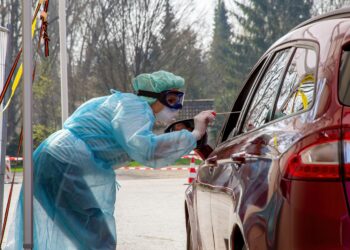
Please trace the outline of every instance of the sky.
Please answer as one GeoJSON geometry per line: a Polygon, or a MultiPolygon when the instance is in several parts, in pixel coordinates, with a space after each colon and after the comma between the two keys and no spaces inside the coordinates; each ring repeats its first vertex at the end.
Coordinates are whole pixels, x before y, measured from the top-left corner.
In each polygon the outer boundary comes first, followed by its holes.
{"type": "MultiPolygon", "coordinates": [[[[184,20],[186,25],[190,24],[194,29],[194,30],[198,32],[200,43],[202,43],[204,47],[208,48],[212,39],[213,33],[214,17],[214,13],[216,5],[218,0],[172,0],[172,3],[178,12],[176,14],[182,13],[182,11],[186,10],[191,13],[189,13],[184,20]],[[191,1],[193,2],[193,6],[189,7],[187,3],[191,1]]],[[[233,0],[224,0],[226,4],[228,10],[232,9],[233,0]]]]}
{"type": "Polygon", "coordinates": [[[184,11],[186,12],[183,25],[191,25],[194,30],[198,32],[200,42],[206,47],[208,47],[212,38],[213,25],[214,21],[213,19],[214,15],[215,4],[217,0],[193,0],[193,5],[188,7],[188,0],[173,0],[173,4],[175,8],[177,16],[181,16],[184,11]]]}

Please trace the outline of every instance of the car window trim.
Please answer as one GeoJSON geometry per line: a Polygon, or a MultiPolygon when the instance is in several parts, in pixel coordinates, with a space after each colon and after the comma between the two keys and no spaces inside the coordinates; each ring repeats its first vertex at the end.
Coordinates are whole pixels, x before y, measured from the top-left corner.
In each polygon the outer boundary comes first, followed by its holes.
{"type": "Polygon", "coordinates": [[[341,48],[340,58],[338,62],[338,82],[337,87],[338,91],[337,96],[338,102],[345,106],[349,107],[350,106],[349,103],[346,102],[340,93],[342,83],[343,79],[343,78],[340,73],[341,67],[343,63],[342,61],[344,54],[344,52],[350,52],[350,42],[346,42],[348,43],[343,44],[341,48]]]}
{"type": "MultiPolygon", "coordinates": [[[[243,89],[245,85],[253,74],[254,71],[264,59],[265,61],[262,66],[262,67],[258,73],[257,77],[256,77],[247,97],[247,100],[249,100],[244,103],[240,114],[236,124],[236,127],[231,129],[234,129],[238,127],[239,127],[241,122],[242,116],[246,111],[245,111],[247,107],[247,103],[250,103],[250,98],[254,92],[254,90],[261,77],[264,72],[265,74],[266,69],[270,64],[272,59],[273,59],[272,53],[268,54],[265,53],[254,67],[254,70],[251,70],[250,74],[242,88],[243,89]]],[[[233,136],[231,137],[227,137],[226,140],[222,141],[215,146],[219,147],[224,144],[232,140],[232,139],[237,137],[237,130],[233,136]]]]}
{"type": "Polygon", "coordinates": [[[280,119],[281,118],[287,118],[294,115],[295,114],[309,111],[313,106],[315,100],[316,94],[317,82],[318,76],[318,72],[319,58],[317,49],[313,47],[309,46],[308,46],[298,45],[300,46],[295,46],[294,49],[293,55],[288,63],[288,67],[283,77],[283,80],[279,87],[277,96],[276,97],[274,101],[274,104],[272,113],[267,123],[271,122],[271,121],[280,119]],[[311,50],[315,51],[316,55],[316,61],[315,80],[315,86],[313,92],[313,97],[312,101],[310,105],[307,109],[295,112],[291,114],[281,117],[277,119],[272,119],[274,116],[277,106],[277,104],[278,98],[282,89],[283,85],[286,75],[288,69],[293,59],[296,52],[298,48],[302,48],[311,50]]]}
{"type": "MultiPolygon", "coordinates": [[[[285,44],[281,45],[270,51],[270,53],[274,56],[277,52],[289,47],[293,47],[296,51],[297,48],[302,48],[313,49],[316,53],[317,59],[316,57],[316,62],[315,81],[314,96],[316,96],[318,77],[318,70],[320,57],[319,54],[319,44],[316,42],[312,40],[299,40],[295,41],[291,41],[285,44]]],[[[231,137],[226,141],[231,141],[231,139],[233,139],[237,138],[241,135],[245,135],[265,127],[274,123],[291,117],[296,115],[300,115],[302,113],[310,111],[313,107],[315,102],[313,98],[313,100],[308,109],[299,111],[289,115],[284,116],[274,120],[271,120],[263,125],[257,128],[251,130],[244,133],[237,133],[242,130],[245,119],[242,118],[241,120],[242,112],[240,118],[237,123],[239,128],[235,136],[231,137]],[[238,122],[240,123],[239,125],[238,122]]],[[[244,110],[244,117],[245,117],[245,113],[249,111],[248,110],[244,110]]],[[[250,102],[253,100],[249,99],[249,108],[250,106],[250,102]]],[[[289,66],[291,64],[288,64],[288,68],[289,66]]],[[[254,87],[257,88],[257,86],[254,87]]],[[[277,95],[278,96],[279,92],[277,95]]]]}
{"type": "MultiPolygon", "coordinates": [[[[265,55],[266,60],[254,81],[252,86],[247,97],[247,101],[243,105],[241,112],[237,121],[235,129],[240,127],[242,117],[246,112],[247,106],[251,101],[252,95],[254,95],[256,87],[260,81],[261,78],[264,74],[266,70],[269,66],[273,58],[273,55],[270,54],[266,55],[265,55]]],[[[240,129],[237,129],[235,133],[232,137],[233,138],[236,136],[239,130],[240,129]]],[[[231,138],[227,138],[227,140],[231,138]]],[[[248,81],[247,79],[246,83],[248,81]]]]}
{"type": "MultiPolygon", "coordinates": [[[[240,118],[239,121],[238,129],[236,133],[236,135],[239,134],[245,134],[250,131],[245,132],[241,131],[243,130],[244,122],[246,121],[246,117],[253,100],[257,91],[260,85],[262,79],[262,75],[260,75],[259,81],[256,82],[254,88],[252,95],[250,95],[249,100],[246,104],[245,107],[246,105],[244,112],[240,118]]],[[[294,49],[292,46],[289,46],[281,48],[271,51],[269,63],[267,67],[266,66],[263,73],[263,77],[265,75],[268,68],[272,63],[274,58],[275,58],[276,54],[280,52],[289,48],[292,50],[290,53],[288,60],[289,63],[290,61],[290,59],[294,51],[294,49]]],[[[282,84],[281,83],[283,80],[283,78],[282,77],[278,84],[282,84]]],[[[259,127],[252,130],[252,131],[258,129],[262,127],[262,126],[259,127]]],[[[284,74],[286,70],[285,68],[283,74],[284,74]]],[[[277,92],[276,97],[278,94],[277,92]]]]}
{"type": "MultiPolygon", "coordinates": [[[[272,124],[291,117],[296,116],[309,111],[313,108],[315,102],[314,98],[308,109],[296,112],[286,116],[277,119],[271,120],[258,128],[248,131],[244,133],[238,133],[243,125],[243,121],[246,120],[242,118],[247,111],[247,102],[250,108],[251,97],[253,88],[254,88],[257,88],[256,84],[260,82],[261,73],[264,72],[265,74],[266,69],[270,64],[273,57],[275,53],[286,48],[290,47],[294,47],[294,53],[297,48],[304,48],[313,49],[316,53],[317,58],[316,61],[316,65],[317,65],[315,73],[316,77],[315,76],[315,81],[314,96],[316,96],[318,86],[317,84],[318,80],[319,62],[320,58],[319,51],[320,53],[319,43],[313,40],[307,39],[301,39],[297,40],[289,41],[273,49],[269,50],[269,54],[265,53],[263,57],[266,56],[268,57],[265,63],[264,67],[259,73],[259,75],[255,81],[254,85],[251,90],[249,94],[249,101],[246,102],[243,107],[239,118],[237,122],[237,125],[240,129],[237,130],[235,135],[223,142],[218,145],[218,146],[225,143],[229,143],[233,140],[237,139],[240,137],[256,131],[257,130],[265,127],[272,124]]],[[[288,68],[290,64],[290,60],[288,66],[288,68]]],[[[254,94],[256,90],[254,89],[254,94]]]]}
{"type": "MultiPolygon", "coordinates": [[[[296,52],[298,48],[303,48],[315,51],[316,55],[316,61],[315,82],[315,86],[314,90],[313,97],[316,97],[316,91],[318,79],[318,75],[319,55],[319,47],[317,42],[308,40],[299,40],[299,41],[293,43],[294,50],[293,55],[288,63],[288,69],[290,65],[290,64],[293,59],[296,52]]],[[[283,118],[288,118],[296,114],[298,114],[309,111],[313,107],[314,103],[315,100],[313,98],[312,102],[309,107],[305,110],[298,111],[288,115],[275,119],[271,120],[272,117],[274,117],[275,112],[277,105],[278,97],[280,94],[286,74],[287,70],[286,70],[285,74],[284,74],[282,82],[280,84],[276,98],[274,101],[274,105],[272,114],[270,118],[266,124],[270,123],[271,121],[280,120],[285,119],[283,118]]]]}
{"type": "MultiPolygon", "coordinates": [[[[261,67],[249,91],[247,100],[248,99],[252,90],[253,90],[257,80],[259,79],[260,75],[265,69],[266,65],[269,63],[270,57],[269,55],[263,55],[259,60],[254,66],[253,68],[250,72],[247,78],[241,88],[237,97],[232,106],[231,111],[232,112],[235,106],[235,105],[239,98],[245,86],[258,68],[259,68],[260,65],[261,67]]],[[[235,127],[232,128],[225,139],[222,137],[226,134],[226,130],[231,128],[228,127],[228,123],[231,117],[237,114],[232,114],[228,116],[227,116],[223,125],[218,139],[217,140],[216,146],[217,146],[223,143],[230,138],[229,137],[229,136],[232,131],[235,127]]],[[[244,102],[244,103],[241,110],[240,109],[241,114],[239,114],[239,117],[240,117],[244,109],[244,107],[246,102],[244,102]]],[[[236,128],[239,123],[239,118],[238,119],[236,123],[236,128]]]]}
{"type": "MultiPolygon", "coordinates": [[[[314,107],[315,99],[313,99],[311,104],[310,105],[307,109],[298,111],[288,115],[272,120],[265,124],[273,124],[276,120],[276,122],[285,119],[289,118],[296,115],[300,115],[301,114],[309,111],[314,107]]],[[[318,86],[318,74],[319,56],[319,50],[314,47],[311,48],[316,52],[317,60],[316,58],[316,62],[317,68],[315,72],[316,77],[315,78],[315,84],[314,93],[314,97],[316,97],[316,94],[318,86]]],[[[300,46],[295,48],[305,48],[309,49],[312,47],[308,46],[309,47],[304,46],[300,46]]],[[[275,103],[276,105],[278,104],[276,103],[275,103]]],[[[275,112],[275,111],[276,110],[272,111],[275,112]]]]}
{"type": "Polygon", "coordinates": [[[270,117],[267,118],[267,120],[266,124],[270,122],[274,116],[275,115],[275,111],[281,90],[282,90],[283,84],[287,73],[293,59],[298,48],[293,46],[294,47],[291,47],[292,50],[288,60],[287,66],[284,70],[282,77],[278,84],[277,94],[276,95],[273,101],[273,105],[271,115],[270,113],[270,117]]]}

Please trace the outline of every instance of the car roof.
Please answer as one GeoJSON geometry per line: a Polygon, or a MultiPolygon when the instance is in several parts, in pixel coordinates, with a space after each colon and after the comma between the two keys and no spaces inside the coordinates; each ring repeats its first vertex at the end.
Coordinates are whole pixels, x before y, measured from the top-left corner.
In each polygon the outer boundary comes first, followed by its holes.
{"type": "MultiPolygon", "coordinates": [[[[303,36],[303,31],[309,28],[309,26],[313,26],[318,27],[318,24],[324,21],[330,24],[325,26],[323,24],[322,26],[327,28],[322,30],[323,33],[328,28],[330,35],[336,24],[335,20],[343,20],[343,24],[345,19],[348,24],[348,30],[350,26],[350,7],[346,7],[348,8],[343,8],[320,15],[309,19],[301,23],[289,31],[283,36],[277,40],[268,48],[264,54],[264,56],[268,54],[277,47],[282,44],[301,39],[305,39],[306,38],[301,36],[303,36]]],[[[320,41],[320,37],[315,37],[310,40],[320,41]]]]}
{"type": "Polygon", "coordinates": [[[350,18],[350,7],[346,7],[348,8],[343,8],[320,15],[316,16],[305,21],[298,25],[294,28],[291,30],[295,30],[305,26],[319,21],[336,19],[343,18],[350,18]]]}

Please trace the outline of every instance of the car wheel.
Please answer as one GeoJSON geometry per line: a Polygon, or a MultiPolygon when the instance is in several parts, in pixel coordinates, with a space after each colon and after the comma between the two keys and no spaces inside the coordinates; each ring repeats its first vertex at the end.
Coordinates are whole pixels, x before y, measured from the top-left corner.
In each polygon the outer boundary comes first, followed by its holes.
{"type": "Polygon", "coordinates": [[[186,229],[187,233],[187,250],[193,250],[192,234],[192,232],[189,219],[188,218],[186,225],[187,231],[186,229]]]}
{"type": "Polygon", "coordinates": [[[241,237],[237,237],[235,241],[232,241],[232,250],[248,250],[248,249],[247,245],[246,245],[241,237]]]}
{"type": "Polygon", "coordinates": [[[233,250],[248,250],[248,249],[245,245],[241,248],[234,247],[233,250]]]}

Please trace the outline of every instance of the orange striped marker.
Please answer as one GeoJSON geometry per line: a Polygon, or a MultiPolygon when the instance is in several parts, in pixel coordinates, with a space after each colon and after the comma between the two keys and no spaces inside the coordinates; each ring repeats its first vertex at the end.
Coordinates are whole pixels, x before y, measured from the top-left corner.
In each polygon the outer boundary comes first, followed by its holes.
{"type": "Polygon", "coordinates": [[[195,179],[197,175],[196,170],[195,158],[193,155],[191,158],[190,168],[189,169],[189,173],[188,184],[191,184],[195,179]]]}
{"type": "Polygon", "coordinates": [[[7,156],[6,158],[5,169],[5,183],[10,183],[12,178],[11,177],[11,169],[10,160],[7,156]]]}

